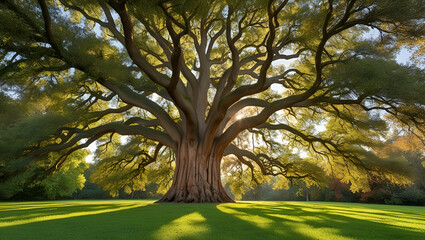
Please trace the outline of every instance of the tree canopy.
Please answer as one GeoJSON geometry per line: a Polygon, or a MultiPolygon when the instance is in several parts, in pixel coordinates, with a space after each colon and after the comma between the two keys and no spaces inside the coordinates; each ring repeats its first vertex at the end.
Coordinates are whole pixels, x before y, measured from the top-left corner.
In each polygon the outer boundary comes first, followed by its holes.
{"type": "Polygon", "coordinates": [[[0,3],[0,97],[2,101],[0,119],[0,181],[6,182],[24,175],[33,167],[51,175],[68,165],[73,154],[96,143],[97,170],[91,177],[104,188],[116,194],[121,189],[127,192],[143,189],[148,181],[160,182],[165,196],[159,201],[182,202],[231,202],[222,185],[222,176],[236,192],[248,181],[259,182],[267,180],[269,175],[279,177],[278,185],[284,187],[291,182],[303,182],[304,186],[323,185],[330,176],[350,185],[352,191],[369,190],[369,178],[382,179],[399,184],[410,184],[406,160],[382,156],[376,150],[390,135],[409,132],[423,141],[425,130],[425,75],[423,69],[410,65],[400,65],[393,59],[401,46],[417,46],[416,59],[419,63],[424,37],[425,2],[421,0],[347,0],[341,1],[325,0],[218,0],[111,0],[107,1],[67,0],[5,0],[0,3]]]}

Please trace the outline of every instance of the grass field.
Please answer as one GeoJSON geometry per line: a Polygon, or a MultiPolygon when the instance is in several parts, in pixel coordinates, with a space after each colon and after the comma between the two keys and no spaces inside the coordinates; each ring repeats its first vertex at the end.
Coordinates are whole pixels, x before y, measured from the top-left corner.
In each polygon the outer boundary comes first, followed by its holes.
{"type": "Polygon", "coordinates": [[[156,239],[160,240],[177,239],[336,239],[404,239],[415,240],[425,239],[425,207],[394,206],[362,204],[312,202],[242,202],[231,204],[155,204],[151,201],[115,200],[117,201],[60,201],[0,203],[0,240],[27,239],[38,239],[42,240],[53,239],[156,239]]]}

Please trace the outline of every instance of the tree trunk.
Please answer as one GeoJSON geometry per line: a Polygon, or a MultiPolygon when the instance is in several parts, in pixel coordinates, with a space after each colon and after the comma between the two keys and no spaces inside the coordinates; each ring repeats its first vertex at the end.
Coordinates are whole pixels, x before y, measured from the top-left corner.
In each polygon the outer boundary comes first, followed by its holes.
{"type": "Polygon", "coordinates": [[[172,185],[167,192],[158,202],[196,203],[235,202],[227,195],[221,182],[220,167],[221,156],[216,156],[213,151],[210,154],[197,147],[201,144],[195,143],[189,143],[185,142],[179,146],[178,152],[176,154],[176,166],[172,185]]]}

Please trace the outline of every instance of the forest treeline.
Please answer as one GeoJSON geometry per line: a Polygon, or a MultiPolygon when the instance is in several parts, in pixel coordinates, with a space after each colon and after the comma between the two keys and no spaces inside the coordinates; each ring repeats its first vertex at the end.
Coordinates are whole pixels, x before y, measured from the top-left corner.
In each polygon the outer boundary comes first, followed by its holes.
{"type": "MultiPolygon", "coordinates": [[[[379,151],[383,154],[404,158],[411,173],[412,185],[400,186],[374,179],[369,179],[370,191],[364,192],[350,192],[350,184],[344,183],[335,178],[330,178],[327,186],[318,187],[314,186],[307,187],[296,180],[285,189],[279,188],[278,179],[272,179],[259,185],[249,181],[238,184],[228,180],[225,186],[226,191],[233,199],[240,200],[287,201],[323,201],[352,202],[425,206],[425,156],[422,148],[407,138],[398,138],[379,151]]],[[[145,190],[126,193],[122,188],[117,195],[113,196],[107,191],[102,190],[100,186],[89,180],[97,167],[95,163],[89,164],[80,162],[79,164],[75,163],[75,168],[67,169],[74,173],[74,179],[65,173],[43,182],[39,186],[32,184],[21,186],[22,190],[9,198],[0,195],[1,200],[17,201],[28,200],[55,200],[78,199],[160,199],[163,195],[160,184],[153,182],[146,185],[145,190]],[[84,169],[85,184],[81,185],[74,183],[83,177],[75,175],[76,169],[84,169]]]]}

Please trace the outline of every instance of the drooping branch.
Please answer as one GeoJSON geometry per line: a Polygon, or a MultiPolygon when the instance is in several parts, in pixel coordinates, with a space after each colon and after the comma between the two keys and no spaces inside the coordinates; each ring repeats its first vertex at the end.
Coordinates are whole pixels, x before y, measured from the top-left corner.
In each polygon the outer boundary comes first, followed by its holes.
{"type": "MultiPolygon", "coordinates": [[[[238,148],[238,147],[232,144],[226,148],[224,155],[228,155],[233,154],[242,162],[247,165],[251,168],[252,164],[242,158],[246,157],[255,163],[260,169],[263,175],[277,176],[281,175],[289,179],[298,179],[310,177],[314,177],[309,173],[303,173],[299,171],[299,170],[295,168],[295,163],[290,162],[286,163],[278,159],[271,158],[266,154],[255,154],[250,151],[238,148]]],[[[254,172],[252,171],[253,178],[255,179],[254,172]]]]}
{"type": "Polygon", "coordinates": [[[149,149],[145,149],[137,150],[133,149],[128,152],[124,149],[119,156],[116,156],[106,159],[98,165],[96,173],[94,175],[94,180],[101,185],[104,185],[101,183],[107,182],[109,187],[106,187],[110,190],[111,186],[115,190],[125,187],[129,187],[133,190],[140,190],[141,185],[133,183],[140,181],[139,177],[143,176],[146,172],[147,167],[151,164],[157,161],[163,146],[161,143],[154,146],[147,142],[143,141],[142,145],[150,145],[149,149]],[[155,148],[153,153],[150,151],[153,147],[155,148]],[[110,185],[111,181],[114,183],[110,185]]]}
{"type": "Polygon", "coordinates": [[[280,130],[287,131],[296,136],[299,137],[308,143],[311,148],[316,152],[318,152],[314,147],[313,143],[319,143],[330,153],[336,153],[340,156],[354,164],[354,165],[363,167],[364,169],[371,170],[360,160],[358,156],[350,152],[343,150],[343,146],[334,142],[331,140],[313,136],[307,135],[296,129],[286,124],[277,124],[263,123],[255,128],[264,128],[272,130],[280,130]]]}
{"type": "MultiPolygon", "coordinates": [[[[72,130],[77,133],[66,142],[62,142],[58,144],[54,144],[48,145],[37,150],[29,154],[32,157],[40,157],[50,152],[57,152],[61,151],[65,149],[74,147],[76,150],[81,148],[73,146],[83,139],[88,139],[89,144],[104,135],[110,133],[117,133],[121,135],[141,135],[149,139],[160,142],[160,143],[173,149],[176,149],[176,143],[166,134],[160,131],[150,128],[138,125],[129,125],[131,122],[114,122],[103,125],[83,131],[76,129],[72,130]]],[[[86,147],[84,144],[82,146],[86,147]]]]}

